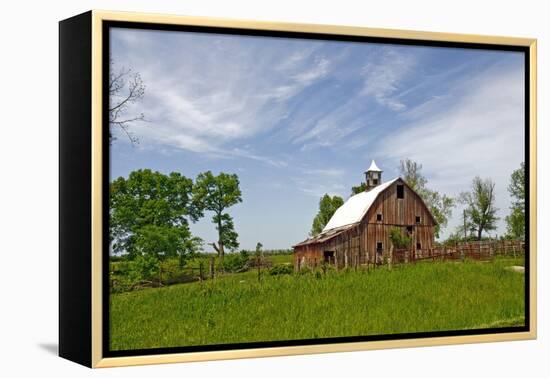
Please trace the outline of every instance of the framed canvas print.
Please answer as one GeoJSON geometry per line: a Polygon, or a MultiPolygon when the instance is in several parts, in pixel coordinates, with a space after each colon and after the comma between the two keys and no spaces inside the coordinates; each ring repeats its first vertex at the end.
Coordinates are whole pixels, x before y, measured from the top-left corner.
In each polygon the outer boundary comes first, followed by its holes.
{"type": "Polygon", "coordinates": [[[536,338],[536,41],[532,39],[373,29],[358,27],[257,22],[176,16],[92,11],[60,22],[60,296],[59,355],[89,367],[98,367],[526,339],[536,338]]]}

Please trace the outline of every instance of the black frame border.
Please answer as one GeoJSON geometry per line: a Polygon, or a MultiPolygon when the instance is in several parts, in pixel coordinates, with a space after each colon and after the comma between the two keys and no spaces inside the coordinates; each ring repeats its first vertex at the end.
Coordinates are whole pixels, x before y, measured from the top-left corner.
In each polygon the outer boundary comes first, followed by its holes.
{"type": "Polygon", "coordinates": [[[102,85],[102,143],[103,147],[102,166],[103,198],[102,209],[102,231],[103,235],[102,254],[102,353],[102,358],[216,351],[220,351],[278,347],[305,346],[309,345],[349,343],[391,340],[432,338],[441,337],[498,334],[530,331],[530,217],[530,174],[531,170],[530,149],[531,136],[530,129],[531,84],[530,79],[530,48],[526,46],[507,45],[461,42],[436,41],[428,40],[329,34],[321,33],[278,31],[254,29],[150,23],[125,21],[102,21],[102,66],[103,70],[102,85]],[[526,192],[525,213],[526,217],[525,264],[525,326],[463,330],[443,331],[327,338],[223,344],[212,344],[206,345],[111,351],[109,347],[110,336],[109,301],[110,296],[109,283],[109,241],[105,235],[109,235],[109,201],[110,157],[108,108],[109,104],[108,89],[110,46],[110,28],[116,28],[203,33],[282,38],[322,40],[416,46],[506,51],[520,52],[524,53],[524,88],[525,94],[524,109],[524,154],[526,181],[526,192]]]}

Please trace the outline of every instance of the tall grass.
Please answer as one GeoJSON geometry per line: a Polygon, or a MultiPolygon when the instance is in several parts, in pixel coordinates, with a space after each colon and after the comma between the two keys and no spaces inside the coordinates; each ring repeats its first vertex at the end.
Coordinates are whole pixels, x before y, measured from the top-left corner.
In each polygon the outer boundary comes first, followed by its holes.
{"type": "Polygon", "coordinates": [[[265,275],[259,283],[255,272],[231,275],[211,281],[111,295],[110,331],[111,349],[116,350],[179,346],[300,339],[466,329],[520,325],[524,323],[524,275],[504,268],[519,261],[498,259],[491,262],[429,262],[403,266],[391,271],[382,268],[369,272],[332,272],[325,275],[317,274],[270,276],[265,275]]]}

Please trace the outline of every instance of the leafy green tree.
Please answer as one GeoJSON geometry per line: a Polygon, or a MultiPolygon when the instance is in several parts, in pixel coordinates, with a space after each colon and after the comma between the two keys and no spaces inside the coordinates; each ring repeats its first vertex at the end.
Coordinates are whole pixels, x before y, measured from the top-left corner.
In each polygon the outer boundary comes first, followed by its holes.
{"type": "Polygon", "coordinates": [[[319,210],[313,221],[312,228],[309,235],[313,236],[317,235],[322,232],[323,229],[338,208],[343,205],[344,202],[342,198],[338,196],[332,196],[326,194],[320,199],[319,206],[319,210]]]}
{"type": "Polygon", "coordinates": [[[200,248],[201,242],[199,238],[193,237],[189,229],[189,221],[196,221],[201,214],[194,207],[191,199],[192,189],[192,181],[178,173],[173,172],[168,175],[146,169],[131,172],[128,178],[119,177],[110,184],[110,241],[115,252],[128,253],[130,258],[142,255],[152,256],[158,260],[162,260],[168,257],[179,256],[181,264],[191,255],[200,248]]]}
{"type": "Polygon", "coordinates": [[[427,187],[427,179],[421,174],[422,165],[409,159],[400,160],[399,172],[401,177],[407,184],[412,189],[420,196],[432,214],[437,223],[435,230],[435,236],[439,238],[441,230],[447,226],[448,220],[452,215],[452,210],[455,205],[455,200],[451,197],[440,193],[427,187]]]}
{"type": "Polygon", "coordinates": [[[365,191],[366,189],[366,183],[362,182],[360,184],[356,186],[352,186],[351,190],[351,194],[353,195],[358,194],[365,191]]]}
{"type": "Polygon", "coordinates": [[[498,218],[496,214],[498,210],[495,206],[495,183],[490,179],[482,179],[476,175],[472,182],[472,187],[470,192],[461,193],[460,198],[460,202],[466,205],[465,214],[472,229],[476,234],[477,240],[481,240],[483,232],[491,231],[496,229],[498,218]]]}
{"type": "Polygon", "coordinates": [[[238,235],[234,227],[233,218],[225,211],[230,207],[242,202],[242,194],[240,189],[238,176],[234,174],[221,173],[216,177],[209,171],[198,174],[193,187],[193,202],[195,207],[201,214],[206,210],[214,213],[212,221],[216,226],[218,233],[218,241],[209,244],[217,251],[219,257],[223,260],[226,248],[230,250],[234,250],[238,248],[238,235]]]}
{"type": "Polygon", "coordinates": [[[511,212],[506,218],[508,236],[514,239],[525,239],[525,165],[522,161],[520,168],[516,170],[512,173],[508,190],[513,200],[510,208],[511,212]]]}
{"type": "Polygon", "coordinates": [[[200,238],[192,236],[191,233],[187,227],[175,227],[165,226],[147,225],[140,228],[136,231],[135,246],[136,250],[143,254],[147,254],[154,255],[160,262],[167,257],[178,256],[180,267],[183,267],[189,255],[193,254],[200,250],[202,242],[200,238]]]}

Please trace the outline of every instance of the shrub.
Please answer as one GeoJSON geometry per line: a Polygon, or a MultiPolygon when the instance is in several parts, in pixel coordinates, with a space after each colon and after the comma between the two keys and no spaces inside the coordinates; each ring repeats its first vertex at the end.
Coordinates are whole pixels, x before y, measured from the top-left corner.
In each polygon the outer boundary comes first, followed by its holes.
{"type": "Polygon", "coordinates": [[[299,271],[298,273],[301,274],[308,274],[313,273],[314,270],[308,266],[302,266],[299,271]]]}
{"type": "Polygon", "coordinates": [[[159,260],[152,255],[147,255],[137,255],[134,259],[128,266],[127,276],[130,281],[138,283],[138,282],[147,280],[149,281],[158,276],[159,270],[159,260]]]}
{"type": "Polygon", "coordinates": [[[293,272],[293,267],[289,265],[276,265],[269,269],[269,275],[274,276],[279,275],[292,274],[293,272]]]}
{"type": "Polygon", "coordinates": [[[248,252],[243,250],[237,254],[238,253],[233,253],[225,255],[223,262],[224,263],[220,262],[218,269],[222,269],[227,272],[231,272],[235,273],[242,272],[248,270],[248,265],[249,259],[248,252]]]}
{"type": "Polygon", "coordinates": [[[132,290],[145,281],[152,281],[158,277],[159,267],[160,263],[157,258],[151,255],[137,255],[133,260],[121,261],[115,263],[111,263],[111,280],[110,284],[112,292],[122,292],[132,290]]]}

